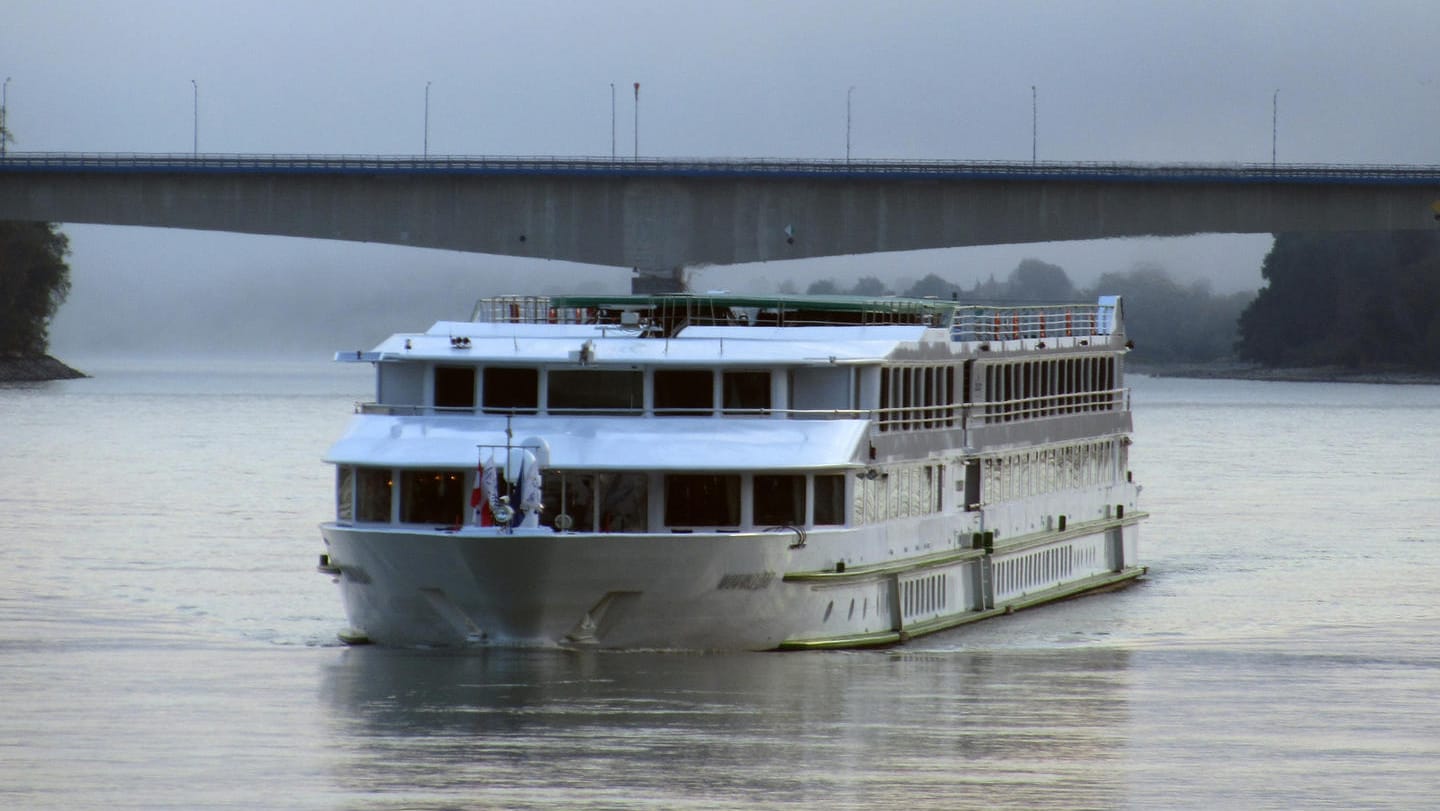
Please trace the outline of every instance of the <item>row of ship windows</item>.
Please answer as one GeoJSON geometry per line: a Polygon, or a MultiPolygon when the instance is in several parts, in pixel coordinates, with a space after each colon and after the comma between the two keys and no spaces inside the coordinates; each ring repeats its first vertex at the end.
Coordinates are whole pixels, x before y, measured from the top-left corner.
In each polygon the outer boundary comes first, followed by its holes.
{"type": "Polygon", "coordinates": [[[1116,359],[1112,356],[1081,356],[1076,357],[1021,361],[986,365],[984,373],[985,390],[988,394],[985,414],[989,421],[1010,421],[1089,411],[1111,410],[1116,406],[1115,391],[1117,379],[1116,359]]]}
{"type": "Polygon", "coordinates": [[[1120,470],[1126,469],[1126,447],[1123,441],[1108,439],[1094,442],[1032,450],[982,460],[980,464],[980,484],[984,502],[992,503],[1114,483],[1120,470]]]}
{"type": "Polygon", "coordinates": [[[880,411],[878,425],[880,431],[910,431],[955,427],[959,420],[956,405],[964,400],[963,393],[969,390],[968,376],[962,373],[963,387],[958,393],[955,385],[957,368],[964,369],[963,365],[943,364],[894,367],[881,369],[880,382],[880,411]]]}
{"type": "MultiPolygon", "coordinates": [[[[665,527],[816,526],[873,523],[942,512],[947,473],[943,463],[925,463],[856,472],[847,508],[843,474],[664,474],[653,489],[662,509],[656,519],[665,527]]],[[[478,518],[469,505],[476,473],[462,470],[403,470],[398,472],[382,468],[343,465],[338,468],[337,509],[339,521],[448,525],[471,524],[478,518]]],[[[1107,440],[1026,451],[968,462],[966,475],[956,482],[965,489],[965,508],[1115,483],[1126,466],[1124,440],[1107,440]]],[[[555,516],[566,514],[574,531],[646,531],[651,524],[652,477],[646,473],[549,471],[542,480],[542,523],[552,524],[555,516]]],[[[501,476],[497,496],[509,496],[512,505],[520,500],[501,476]]]]}
{"type": "MultiPolygon", "coordinates": [[[[1082,356],[1039,360],[981,363],[983,388],[972,398],[972,362],[893,365],[878,369],[878,430],[911,431],[959,427],[962,407],[974,400],[983,405],[986,421],[1008,421],[1116,408],[1117,366],[1114,356],[1082,356]]],[[[434,366],[432,405],[444,409],[474,409],[477,405],[487,413],[539,413],[638,415],[646,413],[646,372],[636,369],[541,369],[532,367],[434,366]]],[[[651,373],[650,413],[659,416],[768,413],[774,406],[771,370],[654,369],[651,373]]],[[[795,370],[788,381],[790,407],[840,409],[868,408],[861,393],[860,374],[847,383],[849,369],[795,370]]],[[[420,372],[418,367],[382,369],[381,403],[404,405],[418,402],[418,379],[405,379],[420,372]]]]}
{"type": "MultiPolygon", "coordinates": [[[[753,474],[665,474],[659,487],[664,527],[742,527],[742,496],[748,486],[751,525],[760,528],[773,526],[838,525],[845,524],[844,477],[840,474],[753,474]]],[[[403,470],[398,472],[382,468],[342,465],[337,468],[337,516],[340,523],[367,522],[457,526],[480,522],[480,515],[470,506],[475,480],[474,472],[455,470],[403,470]]],[[[542,481],[541,523],[553,527],[556,516],[568,516],[568,530],[586,532],[644,532],[650,524],[650,476],[644,473],[550,471],[542,481]]],[[[513,505],[520,500],[501,476],[497,496],[507,496],[513,505]]]]}
{"type": "MultiPolygon", "coordinates": [[[[553,412],[580,414],[641,414],[644,406],[644,374],[641,370],[555,369],[546,370],[546,410],[553,412]]],[[[653,375],[653,413],[660,416],[710,414],[715,410],[715,373],[705,369],[654,370],[653,375]]],[[[540,407],[540,370],[532,367],[484,367],[481,377],[481,409],[497,413],[536,413],[540,407]]],[[[771,408],[771,372],[763,370],[728,370],[720,373],[720,407],[724,413],[758,413],[771,408]]],[[[435,367],[434,406],[442,408],[475,408],[476,368],[439,366],[435,367]]]]}

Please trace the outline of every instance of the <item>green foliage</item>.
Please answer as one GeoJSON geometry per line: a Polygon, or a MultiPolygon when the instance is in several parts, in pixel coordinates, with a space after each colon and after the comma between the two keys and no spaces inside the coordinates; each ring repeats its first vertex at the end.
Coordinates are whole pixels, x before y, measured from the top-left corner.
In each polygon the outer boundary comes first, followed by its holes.
{"type": "Polygon", "coordinates": [[[68,239],[54,224],[25,222],[0,222],[0,353],[43,355],[47,347],[49,322],[70,291],[69,268],[64,258],[68,255],[68,239]]]}
{"type": "Polygon", "coordinates": [[[1009,285],[1018,297],[1041,303],[1073,300],[1077,296],[1077,291],[1062,268],[1036,259],[1024,259],[1012,272],[1009,278],[1009,285]]]}
{"type": "Polygon", "coordinates": [[[893,295],[892,291],[877,277],[867,276],[859,279],[850,292],[855,295],[874,297],[893,295]]]}
{"type": "Polygon", "coordinates": [[[1165,364],[1223,361],[1230,358],[1236,338],[1238,317],[1252,297],[1248,292],[1217,296],[1211,290],[1207,281],[1198,281],[1185,287],[1174,281],[1160,268],[1142,266],[1125,273],[1108,273],[1101,276],[1086,297],[1091,298],[1101,295],[1121,295],[1124,301],[1126,334],[1137,343],[1131,357],[1138,362],[1165,364]]]}
{"type": "MultiPolygon", "coordinates": [[[[1092,289],[1078,290],[1061,267],[1033,259],[1025,259],[1002,281],[990,278],[967,289],[931,273],[901,293],[906,296],[951,299],[967,303],[996,304],[1051,303],[1094,300],[1098,295],[1120,295],[1124,297],[1127,334],[1137,345],[1131,357],[1141,363],[1195,363],[1230,360],[1237,335],[1236,320],[1251,298],[1249,293],[1216,296],[1204,281],[1183,287],[1157,267],[1141,267],[1125,273],[1106,273],[1092,289]]],[[[889,295],[881,281],[867,276],[847,291],[830,279],[813,282],[806,291],[812,294],[850,293],[860,295],[889,295]]]]}
{"type": "Polygon", "coordinates": [[[1268,283],[1240,319],[1240,337],[1236,348],[1241,357],[1269,366],[1399,367],[1440,370],[1440,234],[1414,231],[1386,233],[1280,234],[1261,271],[1268,283]]]}

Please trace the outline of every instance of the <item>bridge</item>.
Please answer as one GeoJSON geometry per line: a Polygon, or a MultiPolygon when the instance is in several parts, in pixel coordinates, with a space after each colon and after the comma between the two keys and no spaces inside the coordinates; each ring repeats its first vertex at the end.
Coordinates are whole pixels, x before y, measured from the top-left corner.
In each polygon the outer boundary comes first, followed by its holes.
{"type": "Polygon", "coordinates": [[[387,243],[635,268],[643,274],[637,289],[673,289],[684,267],[949,247],[1143,236],[1310,231],[1385,231],[1435,228],[1440,217],[1440,166],[1422,166],[898,161],[647,159],[509,157],[97,154],[11,152],[0,158],[0,219],[184,228],[387,243]]]}

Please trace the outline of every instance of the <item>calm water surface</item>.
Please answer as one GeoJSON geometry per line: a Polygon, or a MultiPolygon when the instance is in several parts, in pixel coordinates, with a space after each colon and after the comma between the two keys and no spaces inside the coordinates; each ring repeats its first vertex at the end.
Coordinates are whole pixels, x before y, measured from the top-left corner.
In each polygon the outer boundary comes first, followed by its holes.
{"type": "Polygon", "coordinates": [[[1440,387],[1132,379],[1137,417],[1132,463],[1150,518],[1141,533],[1150,576],[1129,590],[1042,608],[876,652],[763,654],[653,654],[345,649],[332,640],[344,622],[334,585],[312,571],[331,504],[332,471],[318,460],[370,386],[369,369],[306,363],[91,362],[94,379],[0,389],[0,808],[291,808],[308,809],[833,807],[838,808],[1435,808],[1440,779],[1440,387]]]}

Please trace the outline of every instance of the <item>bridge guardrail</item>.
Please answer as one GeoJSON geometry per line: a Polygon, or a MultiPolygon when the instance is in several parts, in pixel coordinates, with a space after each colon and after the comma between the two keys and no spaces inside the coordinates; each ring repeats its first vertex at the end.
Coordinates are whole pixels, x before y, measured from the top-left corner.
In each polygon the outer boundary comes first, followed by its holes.
{"type": "Polygon", "coordinates": [[[1347,164],[1176,163],[956,161],[943,160],[731,158],[631,158],[540,156],[429,156],[146,153],[76,153],[8,151],[0,160],[0,174],[31,172],[118,173],[190,173],[427,174],[675,176],[810,177],[817,179],[942,179],[1053,180],[1131,182],[1271,182],[1352,185],[1440,185],[1440,166],[1347,164]]]}

